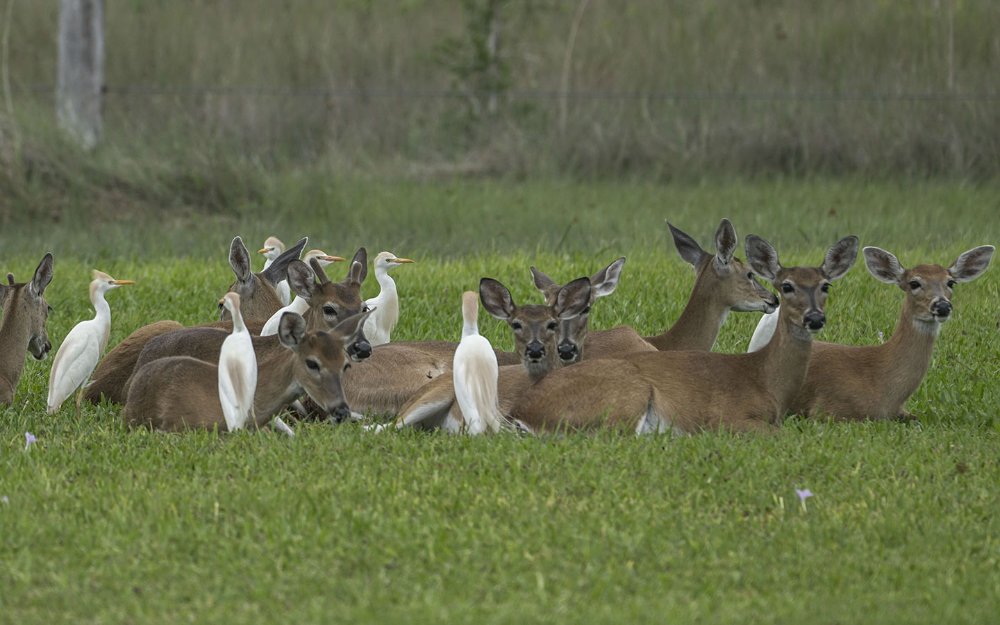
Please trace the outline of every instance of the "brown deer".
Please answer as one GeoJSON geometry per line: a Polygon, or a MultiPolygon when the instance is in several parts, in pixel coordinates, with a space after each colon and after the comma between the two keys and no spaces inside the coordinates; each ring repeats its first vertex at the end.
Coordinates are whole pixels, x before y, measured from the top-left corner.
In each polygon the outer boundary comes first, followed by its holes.
{"type": "MultiPolygon", "coordinates": [[[[250,427],[262,427],[288,404],[306,394],[336,420],[341,421],[351,415],[341,385],[342,372],[351,366],[345,347],[356,340],[369,313],[361,313],[345,319],[331,331],[307,331],[305,320],[298,314],[290,312],[283,315],[277,336],[253,338],[259,371],[267,373],[259,376],[254,397],[254,419],[250,427]]],[[[130,426],[147,426],[158,430],[215,429],[225,432],[226,426],[219,397],[217,364],[186,356],[174,356],[150,362],[137,371],[129,389],[125,410],[126,423],[130,426]]]]}
{"type": "MultiPolygon", "coordinates": [[[[300,262],[296,257],[308,239],[303,238],[289,250],[285,252],[264,271],[257,274],[249,273],[249,254],[240,238],[236,236],[230,249],[230,264],[237,278],[232,291],[240,293],[244,308],[243,313],[245,325],[256,335],[267,320],[280,306],[273,280],[287,278],[292,261],[300,262]]],[[[124,403],[127,392],[127,383],[135,369],[135,364],[147,343],[152,339],[176,330],[184,329],[184,325],[168,320],[155,322],[137,329],[108,353],[99,364],[83,397],[93,403],[99,403],[102,397],[114,403],[124,403]]],[[[366,266],[367,258],[365,248],[357,250],[348,275],[358,275],[362,281],[367,272],[366,266]]],[[[231,321],[218,321],[199,327],[214,327],[228,332],[231,328],[231,321]]]]}
{"type": "Polygon", "coordinates": [[[13,403],[17,386],[23,370],[26,352],[31,354],[37,360],[43,360],[51,349],[46,328],[46,324],[50,309],[43,295],[53,276],[53,256],[48,252],[37,266],[31,281],[26,283],[15,283],[13,275],[8,273],[8,285],[0,285],[0,300],[3,304],[4,313],[0,328],[0,405],[9,405],[13,403]]]}
{"type": "MultiPolygon", "coordinates": [[[[716,250],[714,254],[706,251],[690,236],[672,225],[668,224],[675,245],[681,257],[695,267],[696,279],[686,306],[680,317],[670,329],[660,335],[643,338],[632,327],[622,326],[607,330],[587,332],[587,311],[577,318],[562,323],[559,353],[567,365],[577,362],[584,352],[598,358],[651,350],[668,351],[689,350],[710,351],[729,312],[773,312],[777,305],[777,298],[755,280],[748,267],[734,255],[739,240],[729,219],[722,219],[715,235],[716,250]]],[[[532,273],[536,287],[546,296],[546,301],[551,303],[551,294],[558,291],[559,284],[532,266],[532,273]]],[[[600,283],[596,274],[592,279],[596,292],[600,283]]],[[[614,264],[602,271],[611,270],[614,264]]]]}
{"type": "Polygon", "coordinates": [[[768,431],[779,423],[805,379],[813,334],[825,325],[824,306],[830,282],[842,276],[852,266],[858,251],[857,237],[847,237],[831,247],[820,267],[782,267],[773,246],[752,234],[745,244],[751,270],[772,283],[781,293],[780,317],[776,337],[763,351],[751,354],[724,354],[695,351],[644,352],[614,359],[586,361],[552,372],[530,388],[509,414],[533,430],[557,430],[563,428],[627,427],[639,433],[658,432],[692,433],[707,429],[726,429],[736,431],[768,431]]]}
{"type": "MultiPolygon", "coordinates": [[[[288,265],[288,278],[290,287],[298,296],[308,299],[309,308],[303,316],[307,331],[327,330],[336,327],[340,322],[361,312],[362,302],[360,295],[361,264],[353,263],[344,282],[334,283],[330,281],[317,260],[313,258],[311,270],[303,261],[295,260],[288,265]]],[[[135,364],[135,371],[149,363],[162,358],[177,356],[187,356],[210,362],[218,361],[223,342],[230,335],[226,330],[215,327],[193,327],[171,332],[150,339],[140,353],[135,364]]],[[[347,344],[348,352],[354,362],[371,355],[372,348],[361,331],[356,339],[347,344]]],[[[270,345],[269,337],[262,337],[254,335],[254,345],[270,345]]],[[[268,373],[263,369],[259,368],[263,376],[268,373]]],[[[129,381],[125,387],[127,393],[129,381]]]]}
{"type": "MultiPolygon", "coordinates": [[[[516,306],[507,287],[495,280],[484,277],[480,283],[480,298],[485,309],[496,318],[504,320],[513,331],[515,340],[515,352],[521,355],[522,364],[501,366],[499,371],[497,396],[501,413],[508,414],[511,402],[552,370],[563,365],[557,343],[561,323],[582,313],[591,303],[591,280],[585,277],[570,282],[559,290],[551,305],[534,305],[516,306]]],[[[425,386],[404,406],[395,422],[395,427],[441,428],[451,432],[460,432],[466,424],[456,398],[452,376],[441,376],[425,386]]]]}
{"type": "Polygon", "coordinates": [[[921,384],[930,365],[933,347],[942,325],[952,314],[952,291],[956,284],[975,280],[988,268],[995,248],[987,244],[962,253],[948,268],[935,264],[923,264],[906,270],[892,253],[876,247],[863,248],[868,271],[878,280],[898,286],[905,294],[900,316],[892,337],[880,346],[853,346],[816,342],[813,347],[804,383],[790,405],[791,412],[809,416],[828,416],[839,420],[884,419],[909,420],[913,418],[904,408],[905,402],[921,384]]]}
{"type": "MultiPolygon", "coordinates": [[[[458,343],[448,341],[393,342],[379,346],[363,366],[351,370],[345,377],[345,389],[348,394],[349,402],[357,411],[381,414],[399,414],[400,409],[428,383],[443,374],[451,372],[453,356],[458,343]]],[[[620,258],[592,276],[591,304],[597,297],[608,295],[614,291],[620,276],[624,258],[620,258]]],[[[565,363],[575,361],[584,342],[573,338],[573,349],[557,354],[550,349],[550,356],[557,356],[565,363]]],[[[499,365],[515,365],[521,362],[521,353],[495,350],[499,365]]],[[[586,327],[572,323],[570,329],[565,332],[568,337],[586,327]]],[[[556,286],[552,292],[557,292],[561,287],[556,286]]]]}

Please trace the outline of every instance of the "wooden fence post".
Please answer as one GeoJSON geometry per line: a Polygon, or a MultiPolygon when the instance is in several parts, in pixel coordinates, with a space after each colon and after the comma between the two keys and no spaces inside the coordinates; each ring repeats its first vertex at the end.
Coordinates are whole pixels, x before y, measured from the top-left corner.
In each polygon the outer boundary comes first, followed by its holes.
{"type": "Polygon", "coordinates": [[[103,0],[60,0],[59,23],[57,97],[57,119],[60,127],[72,136],[86,149],[93,149],[100,140],[102,129],[101,111],[104,74],[103,0]]]}

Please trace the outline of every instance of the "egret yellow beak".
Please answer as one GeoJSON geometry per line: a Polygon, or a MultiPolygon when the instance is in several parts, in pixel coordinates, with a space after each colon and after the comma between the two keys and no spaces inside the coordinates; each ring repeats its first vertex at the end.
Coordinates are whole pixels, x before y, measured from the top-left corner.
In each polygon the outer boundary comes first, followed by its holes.
{"type": "Polygon", "coordinates": [[[265,247],[260,249],[257,253],[260,254],[266,254],[272,251],[273,249],[274,248],[265,247]]]}
{"type": "Polygon", "coordinates": [[[405,258],[394,258],[392,262],[402,264],[415,263],[416,261],[411,259],[405,258]]]}
{"type": "Polygon", "coordinates": [[[329,262],[337,262],[346,261],[346,259],[342,257],[336,256],[332,256],[329,255],[321,257],[321,259],[326,261],[329,262]]]}
{"type": "Polygon", "coordinates": [[[135,284],[135,281],[131,280],[115,280],[114,279],[113,284],[121,286],[126,285],[131,285],[135,284]]]}

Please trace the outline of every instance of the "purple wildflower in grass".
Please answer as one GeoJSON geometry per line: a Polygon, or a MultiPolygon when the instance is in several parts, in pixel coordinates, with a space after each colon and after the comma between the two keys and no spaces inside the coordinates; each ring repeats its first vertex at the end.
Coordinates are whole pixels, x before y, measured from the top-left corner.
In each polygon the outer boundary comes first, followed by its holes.
{"type": "Polygon", "coordinates": [[[808,489],[795,489],[796,493],[800,500],[800,504],[803,511],[807,511],[806,502],[807,499],[814,496],[812,492],[808,489]]]}
{"type": "Polygon", "coordinates": [[[877,333],[878,338],[880,342],[884,342],[884,335],[882,331],[883,330],[878,330],[877,333]]]}
{"type": "Polygon", "coordinates": [[[25,432],[25,439],[26,440],[25,447],[26,452],[31,445],[37,442],[37,438],[30,432],[25,432]]]}

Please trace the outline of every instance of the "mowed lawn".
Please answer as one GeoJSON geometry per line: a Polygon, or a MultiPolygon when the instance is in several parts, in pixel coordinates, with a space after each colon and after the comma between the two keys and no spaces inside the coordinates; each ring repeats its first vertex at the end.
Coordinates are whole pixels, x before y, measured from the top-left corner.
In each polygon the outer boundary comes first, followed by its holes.
{"type": "MultiPolygon", "coordinates": [[[[502,436],[473,439],[415,432],[368,434],[358,425],[299,424],[295,440],[270,432],[162,434],[125,429],[119,406],[86,406],[78,417],[69,401],[55,417],[44,414],[49,362],[27,361],[14,406],[0,412],[0,623],[528,622],[988,623],[1000,612],[1000,268],[992,267],[982,278],[954,289],[955,314],[940,334],[929,376],[908,404],[921,426],[884,423],[840,424],[790,419],[774,437],[705,434],[684,438],[578,433],[538,438],[502,436]],[[38,438],[26,451],[25,432],[38,438]],[[814,494],[801,503],[796,489],[814,494]]],[[[539,301],[527,270],[533,263],[560,281],[591,274],[621,254],[629,257],[618,292],[593,306],[592,328],[629,324],[646,334],[662,330],[680,315],[695,276],[669,243],[664,218],[707,245],[721,216],[731,217],[741,237],[752,232],[772,240],[785,264],[818,264],[827,246],[848,233],[896,253],[904,265],[951,262],[962,250],[1000,240],[998,188],[945,183],[755,182],[679,185],[469,182],[383,185],[372,182],[302,183],[299,195],[291,181],[275,185],[262,205],[207,219],[167,215],[160,221],[24,226],[0,232],[0,268],[26,280],[45,250],[56,254],[49,333],[55,349],[73,324],[93,314],[86,296],[91,267],[138,283],[110,293],[113,345],[141,324],[169,317],[190,324],[214,319],[217,300],[233,277],[225,261],[230,238],[239,232],[254,251],[268,234],[313,237],[310,246],[348,257],[360,243],[373,255],[384,248],[420,261],[395,271],[403,311],[394,339],[459,338],[459,295],[487,275],[508,283],[517,301],[539,301]]],[[[870,345],[890,336],[904,295],[871,277],[860,262],[831,290],[823,339],[870,345]]],[[[715,349],[743,351],[759,315],[731,314],[715,349]]],[[[497,346],[512,346],[506,326],[483,319],[483,331],[497,346]]],[[[371,274],[364,294],[378,292],[371,274]]]]}

